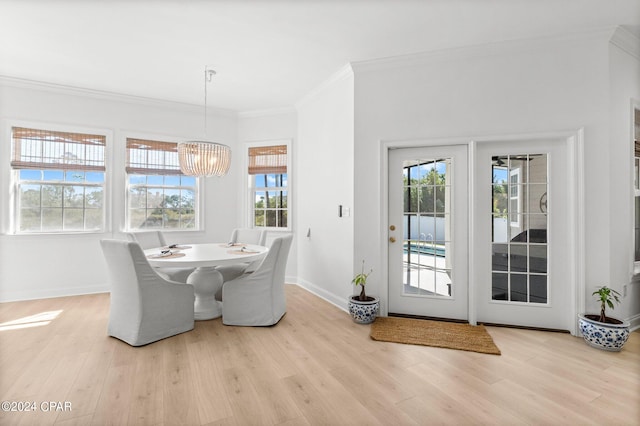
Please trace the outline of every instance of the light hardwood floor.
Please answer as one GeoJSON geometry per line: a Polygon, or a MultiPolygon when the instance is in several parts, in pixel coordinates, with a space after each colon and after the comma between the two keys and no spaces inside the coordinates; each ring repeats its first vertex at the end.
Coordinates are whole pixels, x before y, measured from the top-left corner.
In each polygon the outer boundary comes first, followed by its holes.
{"type": "Polygon", "coordinates": [[[2,401],[35,402],[36,412],[0,412],[0,425],[67,425],[347,425],[483,424],[498,425],[636,425],[640,424],[640,334],[635,331],[621,353],[610,353],[588,347],[581,339],[566,334],[506,328],[487,327],[503,355],[497,356],[460,351],[371,341],[368,326],[353,323],[348,314],[296,286],[287,285],[288,312],[277,326],[265,328],[227,327],[218,320],[196,322],[195,330],[136,349],[105,335],[110,296],[102,294],[0,304],[0,392],[2,401]],[[28,327],[12,329],[8,322],[21,319],[28,327]],[[62,403],[52,407],[49,401],[62,403]],[[72,410],[64,410],[66,402],[72,410]]]}

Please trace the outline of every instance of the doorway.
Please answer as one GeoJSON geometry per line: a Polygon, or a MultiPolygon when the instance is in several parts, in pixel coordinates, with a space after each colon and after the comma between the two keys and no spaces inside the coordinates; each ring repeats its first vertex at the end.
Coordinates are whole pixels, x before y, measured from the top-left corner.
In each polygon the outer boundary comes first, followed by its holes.
{"type": "Polygon", "coordinates": [[[468,236],[467,232],[468,214],[468,180],[467,147],[463,145],[396,149],[389,152],[389,178],[388,271],[390,280],[388,305],[389,313],[466,320],[468,311],[468,236]]]}
{"type": "Polygon", "coordinates": [[[387,307],[390,314],[461,320],[486,323],[575,331],[576,294],[579,259],[577,253],[580,226],[576,224],[577,184],[576,134],[531,139],[515,138],[510,140],[473,142],[466,144],[388,149],[387,191],[388,207],[386,228],[387,238],[387,307]]]}

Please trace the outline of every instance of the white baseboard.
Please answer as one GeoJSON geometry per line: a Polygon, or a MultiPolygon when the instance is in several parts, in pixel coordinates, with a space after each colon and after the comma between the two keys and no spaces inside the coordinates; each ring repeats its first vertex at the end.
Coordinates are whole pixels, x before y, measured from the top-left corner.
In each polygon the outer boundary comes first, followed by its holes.
{"type": "Polygon", "coordinates": [[[317,286],[310,282],[296,277],[288,277],[286,282],[294,284],[304,289],[328,302],[337,307],[345,312],[348,312],[347,301],[340,298],[322,288],[317,286]]]}
{"type": "Polygon", "coordinates": [[[101,285],[81,287],[61,288],[50,289],[28,290],[20,291],[0,292],[0,303],[30,300],[72,296],[92,294],[103,293],[109,293],[109,285],[105,284],[101,285]]]}
{"type": "Polygon", "coordinates": [[[638,329],[640,329],[640,314],[637,314],[627,319],[628,322],[629,320],[630,326],[630,331],[632,331],[632,332],[638,329]]]}

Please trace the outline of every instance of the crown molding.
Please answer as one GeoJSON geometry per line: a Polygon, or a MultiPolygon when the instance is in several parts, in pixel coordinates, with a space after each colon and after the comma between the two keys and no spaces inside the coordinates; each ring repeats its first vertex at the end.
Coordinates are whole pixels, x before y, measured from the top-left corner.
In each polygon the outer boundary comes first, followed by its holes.
{"type": "MultiPolygon", "coordinates": [[[[163,108],[198,113],[202,112],[202,105],[196,105],[153,98],[144,97],[91,89],[73,86],[57,84],[14,77],[0,75],[0,86],[12,87],[22,89],[41,91],[63,95],[80,97],[113,102],[122,102],[139,106],[163,108]]],[[[218,115],[236,118],[239,114],[235,111],[221,108],[207,107],[208,111],[213,111],[218,115]]]]}
{"type": "MultiPolygon", "coordinates": [[[[619,48],[637,59],[640,59],[640,40],[639,36],[635,34],[624,26],[619,26],[621,27],[617,27],[612,36],[610,42],[619,48]]],[[[638,30],[640,32],[640,26],[638,30]]]]}
{"type": "Polygon", "coordinates": [[[347,78],[353,77],[354,73],[351,64],[347,64],[340,69],[327,79],[318,86],[309,92],[294,105],[296,110],[303,106],[312,100],[322,92],[335,83],[347,78]]]}
{"type": "Polygon", "coordinates": [[[408,67],[426,64],[495,56],[511,53],[525,53],[533,50],[544,49],[560,45],[573,43],[586,40],[599,40],[604,43],[611,39],[616,27],[602,27],[588,31],[557,35],[544,36],[533,38],[508,40],[436,50],[355,62],[351,63],[352,68],[354,73],[358,73],[388,69],[408,67]]]}

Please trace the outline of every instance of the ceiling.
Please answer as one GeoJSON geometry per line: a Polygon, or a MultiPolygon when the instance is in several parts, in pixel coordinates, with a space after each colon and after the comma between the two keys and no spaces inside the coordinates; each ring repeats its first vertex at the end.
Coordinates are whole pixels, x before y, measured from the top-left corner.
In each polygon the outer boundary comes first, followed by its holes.
{"type": "Polygon", "coordinates": [[[0,76],[25,79],[95,90],[200,105],[204,104],[204,66],[215,69],[217,74],[208,86],[208,106],[241,111],[250,111],[289,107],[350,62],[509,40],[564,35],[624,25],[640,35],[640,0],[244,0],[108,0],[0,0],[0,76]]]}

